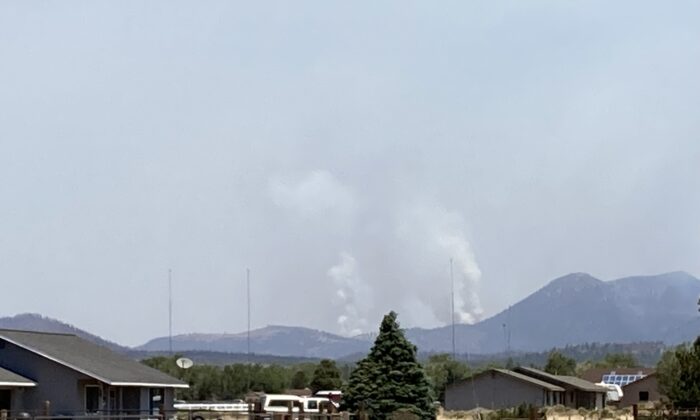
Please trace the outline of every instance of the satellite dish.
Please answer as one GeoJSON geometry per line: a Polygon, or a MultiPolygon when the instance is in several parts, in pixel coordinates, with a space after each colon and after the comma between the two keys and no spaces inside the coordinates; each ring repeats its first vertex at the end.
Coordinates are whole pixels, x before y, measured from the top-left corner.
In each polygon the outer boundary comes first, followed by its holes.
{"type": "Polygon", "coordinates": [[[181,357],[176,360],[176,362],[177,366],[183,369],[187,369],[193,366],[194,362],[190,359],[185,357],[181,357]]]}

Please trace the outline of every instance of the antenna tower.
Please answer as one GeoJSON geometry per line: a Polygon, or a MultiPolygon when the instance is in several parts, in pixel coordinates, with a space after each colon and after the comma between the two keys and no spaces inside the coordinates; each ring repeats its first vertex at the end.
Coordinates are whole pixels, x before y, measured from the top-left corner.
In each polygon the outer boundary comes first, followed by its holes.
{"type": "Polygon", "coordinates": [[[168,300],[169,332],[169,352],[171,356],[173,352],[172,333],[172,269],[168,269],[168,300]]]}
{"type": "Polygon", "coordinates": [[[246,279],[247,301],[247,360],[250,364],[250,341],[251,319],[251,314],[250,291],[250,270],[248,267],[246,270],[246,279]]]}
{"type": "Polygon", "coordinates": [[[452,354],[453,360],[456,360],[456,350],[455,327],[455,292],[454,288],[453,265],[453,261],[450,257],[450,270],[451,292],[451,322],[452,344],[452,354]]]}

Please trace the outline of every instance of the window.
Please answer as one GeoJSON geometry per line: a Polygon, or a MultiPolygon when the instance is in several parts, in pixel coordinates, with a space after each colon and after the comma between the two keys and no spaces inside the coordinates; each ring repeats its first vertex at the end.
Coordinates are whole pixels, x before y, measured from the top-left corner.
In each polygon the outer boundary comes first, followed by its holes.
{"type": "Polygon", "coordinates": [[[7,389],[0,389],[0,410],[11,410],[11,402],[12,398],[11,390],[7,389]]]}
{"type": "Polygon", "coordinates": [[[153,415],[159,414],[160,410],[164,403],[164,390],[160,388],[151,388],[149,392],[150,394],[150,413],[153,415]]]}
{"type": "Polygon", "coordinates": [[[85,413],[94,413],[100,410],[100,389],[98,385],[85,385],[85,413]]]}
{"type": "Polygon", "coordinates": [[[318,408],[318,404],[317,401],[313,400],[309,400],[311,401],[308,401],[308,409],[316,409],[318,408]]]}
{"type": "Polygon", "coordinates": [[[640,391],[639,394],[639,401],[649,401],[649,392],[647,391],[640,391]]]}

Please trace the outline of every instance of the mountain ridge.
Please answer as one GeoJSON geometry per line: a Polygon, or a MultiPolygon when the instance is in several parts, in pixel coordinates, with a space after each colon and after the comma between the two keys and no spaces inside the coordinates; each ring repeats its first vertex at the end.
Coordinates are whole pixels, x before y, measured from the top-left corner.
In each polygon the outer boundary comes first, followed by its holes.
{"type": "MultiPolygon", "coordinates": [[[[454,326],[458,354],[492,354],[512,351],[535,352],[557,347],[590,343],[623,343],[660,341],[670,345],[693,339],[700,329],[700,319],[696,313],[697,299],[700,294],[700,280],[686,272],[677,271],[655,275],[630,276],[608,281],[601,280],[589,274],[580,272],[557,277],[514,304],[490,317],[472,325],[462,324],[454,326]]],[[[349,355],[366,353],[372,344],[375,333],[367,333],[352,337],[348,337],[308,327],[273,324],[250,331],[251,349],[254,354],[287,357],[328,358],[340,359],[349,355]]],[[[30,329],[72,333],[124,353],[144,354],[163,352],[169,348],[169,337],[157,337],[139,346],[128,348],[106,340],[65,323],[35,314],[21,314],[14,317],[0,318],[0,328],[30,329]]],[[[247,353],[247,332],[227,333],[192,333],[173,335],[173,349],[178,352],[190,351],[231,353],[247,353]]],[[[405,330],[408,338],[424,353],[452,352],[451,325],[435,328],[409,328],[405,330]]]]}

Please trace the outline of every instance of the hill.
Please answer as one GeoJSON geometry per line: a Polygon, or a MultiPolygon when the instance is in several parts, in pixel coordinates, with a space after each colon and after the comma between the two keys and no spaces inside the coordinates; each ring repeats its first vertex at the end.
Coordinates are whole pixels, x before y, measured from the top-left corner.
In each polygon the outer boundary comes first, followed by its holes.
{"type": "MultiPolygon", "coordinates": [[[[691,340],[700,332],[697,311],[697,301],[700,294],[700,280],[686,273],[676,272],[653,276],[636,276],[605,282],[583,273],[572,274],[558,278],[505,311],[474,325],[457,325],[456,338],[459,353],[493,353],[504,352],[508,347],[520,351],[539,351],[551,348],[588,343],[623,343],[660,341],[670,344],[691,340]]],[[[409,329],[406,334],[422,351],[448,351],[451,347],[451,331],[449,326],[430,330],[422,329],[409,329]]]]}
{"type": "Polygon", "coordinates": [[[128,348],[107,340],[71,325],[58,320],[43,316],[39,314],[26,313],[17,315],[10,317],[4,317],[0,318],[0,329],[11,329],[33,331],[74,334],[94,343],[104,346],[121,353],[128,352],[128,348]]]}
{"type": "MultiPolygon", "coordinates": [[[[296,365],[304,363],[317,363],[320,359],[316,358],[285,356],[279,356],[267,354],[257,354],[235,353],[195,350],[197,351],[187,351],[177,352],[177,355],[189,358],[197,364],[213,365],[222,366],[239,363],[249,363],[267,365],[271,364],[282,365],[296,365]]],[[[163,351],[128,350],[126,355],[134,359],[139,360],[160,356],[170,356],[169,352],[163,351]]]]}
{"type": "MultiPolygon", "coordinates": [[[[504,353],[509,349],[515,352],[535,353],[558,347],[574,346],[589,343],[620,343],[659,342],[674,344],[693,339],[700,331],[700,320],[697,315],[697,299],[700,294],[700,280],[684,272],[675,272],[660,275],[628,277],[606,282],[584,273],[576,273],[557,278],[508,309],[475,325],[457,325],[456,330],[457,352],[484,355],[504,353]]],[[[310,357],[353,358],[366,352],[372,344],[372,334],[349,338],[306,328],[277,326],[271,326],[251,332],[251,346],[254,353],[310,357]]],[[[243,333],[226,335],[194,334],[174,337],[175,350],[197,350],[245,352],[247,335],[243,333]]],[[[413,328],[406,331],[408,338],[416,344],[421,352],[451,352],[451,327],[431,329],[413,328]]],[[[161,350],[167,348],[167,338],[153,340],[138,349],[161,350]]]]}
{"type": "MultiPolygon", "coordinates": [[[[369,348],[371,343],[364,341],[303,327],[269,326],[251,331],[251,352],[258,354],[269,354],[288,357],[335,358],[342,355],[359,352],[366,352],[369,348]]],[[[173,336],[173,349],[177,352],[195,350],[201,350],[214,352],[247,353],[247,333],[237,333],[235,334],[189,334],[173,336]]],[[[145,351],[161,351],[168,348],[168,337],[161,337],[150,341],[135,349],[145,351]]]]}
{"type": "MultiPolygon", "coordinates": [[[[697,300],[700,295],[700,280],[684,272],[676,272],[659,275],[628,277],[611,281],[602,281],[584,273],[574,273],[556,279],[506,310],[476,324],[456,326],[457,352],[461,354],[482,355],[486,359],[495,354],[532,354],[555,348],[571,347],[591,343],[634,343],[649,342],[674,344],[694,339],[700,332],[700,319],[697,313],[697,300]]],[[[287,361],[326,358],[349,360],[366,353],[372,345],[373,334],[346,337],[309,328],[281,326],[268,326],[251,331],[251,351],[259,361],[270,360],[270,356],[278,356],[287,361]]],[[[168,348],[168,337],[156,338],[134,349],[129,349],[59,321],[33,314],[24,314],[0,319],[0,328],[8,328],[73,333],[92,341],[138,358],[164,353],[168,348]]],[[[197,353],[205,359],[218,363],[241,360],[247,351],[247,334],[195,334],[174,335],[173,350],[180,353],[197,353]]],[[[416,344],[421,353],[452,352],[451,327],[432,329],[411,328],[406,330],[407,337],[416,344]]]]}

